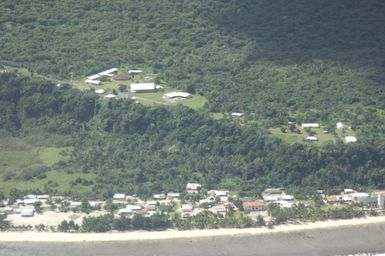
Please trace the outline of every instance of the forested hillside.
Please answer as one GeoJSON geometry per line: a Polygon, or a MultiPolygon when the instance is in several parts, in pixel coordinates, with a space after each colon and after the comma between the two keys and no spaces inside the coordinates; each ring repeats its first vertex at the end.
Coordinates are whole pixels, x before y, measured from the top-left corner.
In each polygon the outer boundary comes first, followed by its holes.
{"type": "Polygon", "coordinates": [[[154,192],[176,190],[181,192],[188,181],[202,182],[206,188],[218,187],[234,190],[246,194],[255,195],[268,186],[284,186],[301,193],[322,189],[331,190],[345,187],[382,187],[384,183],[384,147],[379,144],[330,144],[324,147],[307,146],[300,144],[291,145],[269,137],[263,129],[254,125],[240,125],[231,119],[213,120],[208,113],[196,111],[183,106],[171,107],[145,107],[130,100],[99,101],[93,94],[72,89],[67,85],[58,87],[51,83],[37,79],[23,77],[12,73],[2,73],[0,77],[1,128],[4,136],[16,136],[20,138],[34,136],[34,145],[48,145],[52,147],[62,147],[64,156],[58,161],[51,164],[41,162],[36,165],[17,168],[10,168],[3,164],[0,173],[3,185],[14,184],[22,191],[26,188],[43,190],[48,193],[88,193],[95,197],[106,197],[117,191],[147,195],[154,192]],[[54,175],[67,178],[55,180],[54,175]]]}
{"type": "Polygon", "coordinates": [[[0,156],[0,175],[5,185],[0,190],[37,188],[50,192],[60,191],[105,196],[117,191],[142,194],[179,189],[188,181],[202,182],[207,187],[220,187],[254,195],[267,186],[283,186],[299,191],[341,188],[345,186],[384,187],[385,83],[385,2],[381,0],[365,1],[352,0],[330,1],[210,0],[153,0],[76,1],[72,0],[2,0],[0,4],[0,63],[9,67],[26,67],[33,77],[6,72],[0,74],[0,127],[2,136],[23,141],[20,145],[10,139],[0,143],[0,152],[15,152],[14,160],[0,156]],[[206,96],[208,103],[200,112],[182,106],[170,107],[147,107],[130,101],[102,101],[91,91],[79,91],[68,84],[57,87],[50,81],[33,76],[38,74],[63,80],[80,79],[106,68],[123,66],[153,70],[159,80],[173,87],[206,96]],[[318,147],[308,144],[289,144],[269,135],[265,128],[286,126],[287,121],[321,123],[323,127],[334,127],[339,120],[352,127],[359,139],[358,144],[329,143],[318,147]],[[229,112],[245,112],[247,121],[243,123],[227,118],[229,112]],[[212,119],[213,113],[226,113],[218,120],[212,119]],[[46,152],[63,152],[55,154],[48,162],[46,152]],[[22,164],[16,159],[20,156],[30,160],[22,164]]]}
{"type": "MultiPolygon", "coordinates": [[[[255,113],[269,125],[277,125],[291,118],[299,120],[333,122],[341,118],[355,125],[364,125],[368,122],[384,123],[377,115],[376,111],[385,107],[384,95],[385,15],[385,2],[380,0],[368,1],[349,0],[335,1],[251,1],[196,0],[177,1],[167,0],[143,1],[135,0],[97,1],[90,0],[78,1],[71,0],[57,1],[32,0],[27,2],[10,0],[0,2],[0,60],[12,66],[24,66],[38,73],[69,79],[71,72],[79,78],[107,67],[124,65],[135,66],[145,66],[153,69],[170,85],[204,94],[209,100],[209,110],[216,112],[240,111],[255,113]]],[[[374,132],[385,133],[377,126],[374,132]]]]}

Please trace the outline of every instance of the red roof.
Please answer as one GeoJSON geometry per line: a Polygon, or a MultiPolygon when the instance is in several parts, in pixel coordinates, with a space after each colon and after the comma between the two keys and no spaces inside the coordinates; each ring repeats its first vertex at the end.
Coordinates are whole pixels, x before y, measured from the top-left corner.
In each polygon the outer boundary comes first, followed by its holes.
{"type": "Polygon", "coordinates": [[[127,84],[123,83],[118,83],[117,86],[129,86],[127,84]]]}
{"type": "Polygon", "coordinates": [[[327,201],[331,202],[335,202],[339,201],[339,196],[335,195],[331,195],[326,197],[327,201]]]}
{"type": "Polygon", "coordinates": [[[119,73],[121,74],[116,74],[112,76],[112,79],[119,81],[130,80],[131,78],[131,76],[129,74],[125,73],[119,73]]]}
{"type": "Polygon", "coordinates": [[[266,203],[264,201],[260,200],[255,200],[257,201],[251,201],[243,202],[243,206],[244,208],[247,207],[255,207],[266,206],[266,203]]]}

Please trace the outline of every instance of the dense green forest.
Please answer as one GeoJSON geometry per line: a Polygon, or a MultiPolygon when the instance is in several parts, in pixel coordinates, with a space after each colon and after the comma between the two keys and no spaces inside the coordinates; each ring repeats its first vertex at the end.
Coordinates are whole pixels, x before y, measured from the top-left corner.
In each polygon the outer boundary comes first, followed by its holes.
{"type": "MultiPolygon", "coordinates": [[[[112,66],[128,65],[132,67],[143,66],[151,68],[172,86],[203,94],[209,99],[209,110],[216,112],[240,111],[254,113],[269,125],[278,125],[292,117],[300,121],[333,121],[342,119],[359,126],[371,121],[385,124],[376,111],[385,107],[383,83],[384,79],[385,31],[385,3],[380,0],[367,2],[356,0],[328,1],[251,1],[157,0],[153,1],[135,0],[98,1],[91,0],[77,1],[53,1],[35,0],[26,2],[10,0],[0,2],[0,61],[13,66],[23,66],[38,73],[69,79],[71,74],[81,77],[112,66]]],[[[368,128],[370,134],[374,132],[384,134],[384,125],[368,128]]]]}
{"type": "Polygon", "coordinates": [[[44,190],[48,193],[58,193],[57,184],[48,183],[47,176],[52,172],[76,177],[78,173],[93,174],[90,179],[82,178],[59,182],[69,182],[72,186],[65,192],[80,193],[76,189],[79,184],[88,187],[88,192],[95,197],[107,197],[118,191],[143,195],[149,195],[154,192],[175,190],[183,191],[186,183],[190,181],[200,182],[207,188],[226,188],[250,195],[259,194],[266,186],[285,186],[297,193],[310,193],[318,189],[334,190],[345,187],[384,187],[385,177],[384,161],[385,149],[382,144],[354,144],[332,143],[322,147],[299,144],[289,144],[269,136],[263,128],[256,125],[242,125],[231,119],[213,120],[207,112],[194,110],[183,106],[169,107],[146,107],[131,100],[98,100],[96,96],[88,91],[81,92],[66,85],[59,87],[52,83],[35,78],[28,78],[12,73],[2,73],[0,77],[0,103],[2,107],[0,128],[9,136],[26,137],[31,134],[43,139],[34,142],[52,146],[65,147],[63,159],[51,165],[40,164],[36,166],[3,170],[1,175],[4,183],[20,180],[26,182],[45,181],[44,190]]]}
{"type": "MultiPolygon", "coordinates": [[[[15,67],[25,67],[31,72],[33,78],[14,73],[0,73],[0,138],[17,138],[28,144],[0,142],[0,175],[6,191],[14,184],[20,190],[24,181],[51,193],[61,191],[106,197],[117,191],[147,195],[155,191],[182,190],[187,181],[202,182],[207,188],[220,187],[255,195],[268,186],[284,186],[298,192],[341,188],[345,186],[378,188],[384,187],[385,97],[385,60],[385,2],[378,0],[368,2],[355,0],[327,1],[274,1],[174,0],[54,1],[33,0],[29,1],[3,0],[0,4],[0,64],[15,67]],[[33,77],[37,74],[68,81],[72,75],[78,79],[106,68],[122,66],[153,70],[159,79],[173,87],[204,96],[209,100],[203,109],[196,111],[183,106],[169,107],[146,107],[131,101],[100,101],[92,91],[79,91],[68,85],[57,87],[49,80],[33,77]],[[318,122],[327,127],[334,126],[337,121],[347,122],[358,135],[358,144],[328,143],[320,147],[303,144],[290,144],[269,135],[265,128],[284,126],[287,121],[318,122]],[[241,124],[227,117],[217,120],[211,119],[212,113],[233,112],[245,112],[249,122],[241,124]],[[28,147],[43,160],[18,163],[17,157],[25,155],[28,147]],[[22,149],[13,159],[4,153],[22,149]]],[[[30,184],[23,189],[34,189],[30,184]]]]}

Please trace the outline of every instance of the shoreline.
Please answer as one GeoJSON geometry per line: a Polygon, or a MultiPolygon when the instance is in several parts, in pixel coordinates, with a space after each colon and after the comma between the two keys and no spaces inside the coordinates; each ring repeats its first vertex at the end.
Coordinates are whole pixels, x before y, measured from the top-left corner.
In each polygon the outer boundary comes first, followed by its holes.
{"type": "Polygon", "coordinates": [[[192,230],[180,231],[176,230],[154,231],[137,231],[119,232],[97,233],[65,233],[28,231],[22,232],[0,232],[0,242],[107,242],[130,241],[149,241],[162,240],[185,239],[199,239],[225,237],[245,237],[266,235],[291,233],[305,231],[314,230],[337,229],[347,227],[352,227],[370,224],[385,224],[385,216],[380,216],[376,217],[371,217],[351,219],[322,221],[314,223],[310,222],[298,224],[278,225],[271,229],[264,227],[256,228],[234,229],[220,229],[198,230],[192,230]]]}

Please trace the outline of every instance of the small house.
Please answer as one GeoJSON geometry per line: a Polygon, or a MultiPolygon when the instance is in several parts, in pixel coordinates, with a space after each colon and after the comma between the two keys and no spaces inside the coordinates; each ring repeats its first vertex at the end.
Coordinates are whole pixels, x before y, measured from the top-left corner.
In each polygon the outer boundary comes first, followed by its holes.
{"type": "Polygon", "coordinates": [[[180,193],[169,192],[168,194],[167,192],[167,198],[170,200],[174,200],[179,198],[180,197],[180,193]]]}
{"type": "Polygon", "coordinates": [[[166,195],[162,193],[163,194],[155,194],[154,193],[153,198],[157,200],[162,200],[166,199],[166,195]]]}
{"type": "Polygon", "coordinates": [[[24,205],[33,205],[38,202],[40,202],[40,200],[36,198],[32,198],[34,199],[26,198],[28,199],[24,199],[23,202],[24,205]]]}
{"type": "Polygon", "coordinates": [[[70,201],[70,202],[69,208],[72,209],[77,209],[81,207],[82,203],[78,201],[70,201]]]}
{"type": "Polygon", "coordinates": [[[150,201],[146,203],[145,206],[145,210],[148,211],[156,211],[157,209],[157,202],[155,201],[150,201]]]}
{"type": "Polygon", "coordinates": [[[141,71],[143,70],[130,70],[127,72],[131,75],[137,75],[143,72],[141,71]]]}
{"type": "Polygon", "coordinates": [[[243,117],[244,115],[244,113],[236,112],[231,113],[231,116],[234,117],[243,117]]]}
{"type": "Polygon", "coordinates": [[[308,141],[318,141],[318,138],[315,136],[307,136],[306,139],[308,141]]]}
{"type": "Polygon", "coordinates": [[[97,89],[99,90],[95,90],[95,93],[100,94],[102,94],[106,91],[102,89],[97,89]]]}
{"type": "Polygon", "coordinates": [[[103,97],[106,97],[104,98],[111,99],[118,97],[117,96],[113,94],[109,94],[103,97]]]}
{"type": "Polygon", "coordinates": [[[224,205],[216,205],[218,206],[213,206],[213,207],[209,209],[209,211],[215,214],[224,216],[228,212],[229,208],[224,205]]]}
{"type": "Polygon", "coordinates": [[[126,199],[126,195],[121,193],[116,193],[118,194],[114,194],[113,197],[114,200],[121,200],[122,201],[126,199]]]}
{"type": "Polygon", "coordinates": [[[138,205],[131,204],[127,204],[129,205],[126,205],[125,209],[128,209],[132,211],[133,212],[140,212],[142,209],[142,207],[138,205]]]}
{"type": "Polygon", "coordinates": [[[187,183],[186,188],[188,194],[194,194],[198,193],[200,188],[201,188],[201,184],[195,183],[187,183]]]}
{"type": "Polygon", "coordinates": [[[181,212],[184,213],[189,213],[193,212],[193,208],[194,209],[192,205],[188,204],[183,204],[181,207],[181,212]]]}
{"type": "Polygon", "coordinates": [[[34,209],[22,209],[20,213],[21,216],[24,217],[33,217],[34,215],[34,209]]]}
{"type": "Polygon", "coordinates": [[[119,209],[119,215],[124,216],[129,216],[134,214],[134,213],[133,211],[129,209],[123,208],[124,209],[119,209]]]}
{"type": "Polygon", "coordinates": [[[301,126],[303,128],[318,128],[321,126],[317,123],[302,123],[301,126]]]}
{"type": "Polygon", "coordinates": [[[342,198],[342,196],[338,195],[328,195],[330,196],[326,196],[326,203],[331,204],[336,204],[341,202],[342,198]]]}
{"type": "Polygon", "coordinates": [[[345,138],[345,142],[348,143],[357,142],[357,138],[353,136],[346,136],[345,138]]]}
{"type": "Polygon", "coordinates": [[[337,123],[336,124],[336,128],[340,130],[344,129],[345,127],[343,123],[339,122],[337,123]]]}
{"type": "Polygon", "coordinates": [[[84,81],[86,82],[84,83],[94,85],[99,85],[101,82],[98,80],[94,80],[88,79],[84,81]]]}
{"type": "Polygon", "coordinates": [[[262,200],[256,200],[254,201],[246,201],[242,203],[243,209],[251,212],[260,211],[266,211],[266,203],[262,200]]]}

